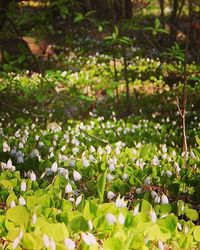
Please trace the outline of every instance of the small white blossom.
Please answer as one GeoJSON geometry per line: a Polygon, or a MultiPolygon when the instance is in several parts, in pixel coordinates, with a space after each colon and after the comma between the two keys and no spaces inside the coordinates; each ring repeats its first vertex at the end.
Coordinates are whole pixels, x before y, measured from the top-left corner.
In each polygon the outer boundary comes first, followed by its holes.
{"type": "Polygon", "coordinates": [[[82,233],[81,236],[82,234],[82,238],[85,243],[90,246],[92,245],[96,245],[97,243],[95,238],[93,234],[89,233],[82,233]]]}
{"type": "Polygon", "coordinates": [[[158,242],[158,246],[160,250],[164,250],[164,245],[162,241],[160,239],[158,242]]]}
{"type": "Polygon", "coordinates": [[[82,194],[78,196],[76,200],[75,205],[77,206],[81,203],[83,196],[82,194]]]}
{"type": "Polygon", "coordinates": [[[34,172],[32,171],[31,170],[30,176],[29,176],[31,180],[32,181],[36,181],[36,176],[34,172]]]}
{"type": "Polygon", "coordinates": [[[48,236],[49,235],[44,234],[43,237],[43,241],[46,248],[48,248],[50,245],[50,240],[48,236]]]}
{"type": "Polygon", "coordinates": [[[82,165],[85,167],[89,167],[89,161],[84,157],[82,160],[82,165]]]}
{"type": "Polygon", "coordinates": [[[15,201],[13,199],[10,203],[10,208],[17,206],[16,205],[15,201]]]}
{"type": "Polygon", "coordinates": [[[123,214],[121,212],[118,217],[118,219],[119,223],[123,225],[125,221],[125,218],[123,214]]]}
{"type": "Polygon", "coordinates": [[[153,223],[155,223],[157,219],[157,217],[155,212],[152,208],[150,212],[150,217],[153,223]]]}
{"type": "Polygon", "coordinates": [[[114,198],[115,196],[115,195],[112,191],[108,191],[107,196],[108,199],[110,200],[114,198]]]}
{"type": "Polygon", "coordinates": [[[78,171],[74,170],[73,173],[73,175],[74,181],[78,181],[81,180],[82,176],[81,175],[78,171]]]}
{"type": "Polygon", "coordinates": [[[133,211],[133,215],[136,216],[139,212],[140,203],[139,205],[138,203],[136,207],[135,207],[133,211]]]}
{"type": "Polygon", "coordinates": [[[51,237],[50,244],[52,250],[56,250],[56,243],[55,242],[51,237]]]}
{"type": "Polygon", "coordinates": [[[72,188],[71,184],[69,183],[68,183],[65,188],[65,193],[71,193],[73,191],[72,188]]]}
{"type": "Polygon", "coordinates": [[[126,202],[124,201],[124,197],[120,198],[120,194],[117,198],[115,203],[116,207],[122,208],[126,207],[126,202]]]}
{"type": "Polygon", "coordinates": [[[76,246],[75,242],[69,238],[66,238],[64,241],[64,243],[68,250],[74,250],[76,246]]]}
{"type": "Polygon", "coordinates": [[[58,165],[56,161],[52,164],[51,169],[51,171],[55,173],[56,171],[57,173],[58,165]]]}
{"type": "Polygon", "coordinates": [[[106,215],[106,219],[109,225],[112,225],[117,222],[117,220],[115,216],[111,213],[107,213],[106,215]]]}
{"type": "Polygon", "coordinates": [[[25,192],[27,187],[26,184],[26,182],[24,181],[22,181],[20,186],[20,190],[23,192],[25,192]]]}
{"type": "Polygon", "coordinates": [[[3,142],[3,152],[10,152],[10,147],[7,142],[3,142]]]}
{"type": "Polygon", "coordinates": [[[35,212],[32,217],[32,223],[35,224],[37,220],[37,216],[35,212]]]}
{"type": "Polygon", "coordinates": [[[110,174],[107,174],[107,181],[110,182],[115,178],[110,174]]]}
{"type": "Polygon", "coordinates": [[[164,204],[168,204],[169,202],[168,197],[164,194],[162,194],[161,199],[161,203],[164,204]]]}
{"type": "Polygon", "coordinates": [[[19,198],[19,204],[23,206],[24,205],[26,205],[26,203],[25,199],[21,196],[19,198]]]}

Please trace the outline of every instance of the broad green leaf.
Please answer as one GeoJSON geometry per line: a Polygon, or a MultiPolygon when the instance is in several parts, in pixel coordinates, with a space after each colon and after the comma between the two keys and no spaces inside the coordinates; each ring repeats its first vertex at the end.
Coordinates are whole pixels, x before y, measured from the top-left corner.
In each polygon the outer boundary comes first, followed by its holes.
{"type": "Polygon", "coordinates": [[[100,203],[102,203],[104,200],[104,195],[106,183],[107,171],[107,170],[99,176],[97,180],[97,189],[100,203]]]}
{"type": "Polygon", "coordinates": [[[62,241],[69,236],[68,230],[65,224],[63,223],[49,223],[45,224],[42,228],[42,232],[45,234],[46,234],[51,237],[56,241],[58,241],[56,242],[62,241]]]}
{"type": "Polygon", "coordinates": [[[76,216],[70,221],[69,225],[72,231],[75,232],[81,232],[81,231],[83,232],[88,231],[89,228],[88,223],[85,218],[82,215],[78,215],[76,216]]]}
{"type": "Polygon", "coordinates": [[[199,242],[200,242],[200,226],[198,226],[194,229],[193,233],[194,239],[199,242]]]}
{"type": "Polygon", "coordinates": [[[42,240],[41,236],[35,233],[25,233],[22,240],[22,246],[24,249],[31,250],[38,250],[42,249],[44,245],[42,240]]]}
{"type": "Polygon", "coordinates": [[[27,207],[21,206],[17,206],[12,208],[11,208],[7,210],[6,214],[6,218],[10,221],[15,223],[17,225],[27,225],[28,223],[29,217],[29,213],[26,208],[27,207]]]}
{"type": "Polygon", "coordinates": [[[197,211],[193,209],[186,209],[185,214],[190,220],[196,221],[199,217],[197,211]]]}

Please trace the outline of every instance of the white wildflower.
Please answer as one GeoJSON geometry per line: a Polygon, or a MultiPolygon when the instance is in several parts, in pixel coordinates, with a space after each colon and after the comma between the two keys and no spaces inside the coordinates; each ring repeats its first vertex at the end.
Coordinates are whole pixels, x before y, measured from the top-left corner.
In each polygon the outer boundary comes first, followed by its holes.
{"type": "Polygon", "coordinates": [[[111,213],[107,213],[106,215],[106,219],[109,225],[112,225],[117,222],[117,220],[115,216],[111,213]]]}
{"type": "Polygon", "coordinates": [[[81,180],[82,176],[81,175],[78,171],[74,170],[73,173],[73,175],[74,181],[78,181],[81,180]]]}
{"type": "Polygon", "coordinates": [[[65,238],[64,243],[68,250],[74,250],[76,246],[75,242],[69,238],[65,238]]]}

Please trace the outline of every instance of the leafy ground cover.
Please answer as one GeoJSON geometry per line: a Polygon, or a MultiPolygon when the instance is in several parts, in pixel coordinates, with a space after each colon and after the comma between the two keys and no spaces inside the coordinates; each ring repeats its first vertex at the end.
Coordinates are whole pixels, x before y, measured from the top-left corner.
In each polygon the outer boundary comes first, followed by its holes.
{"type": "Polygon", "coordinates": [[[129,62],[128,69],[131,97],[131,115],[126,115],[126,104],[123,71],[123,60],[118,58],[116,62],[118,81],[114,80],[113,62],[112,57],[98,54],[86,58],[75,54],[70,57],[63,55],[66,71],[49,71],[44,75],[27,73],[5,73],[0,76],[1,87],[0,159],[1,163],[0,184],[0,248],[5,249],[91,249],[119,250],[138,249],[200,249],[199,209],[200,195],[200,153],[199,86],[196,74],[198,68],[194,63],[188,66],[192,82],[189,88],[187,123],[187,132],[189,147],[186,164],[180,148],[181,142],[181,128],[175,100],[182,93],[182,84],[166,85],[166,78],[175,70],[174,66],[156,59],[133,57],[129,62]],[[116,86],[120,92],[119,101],[116,96],[116,86]]]}

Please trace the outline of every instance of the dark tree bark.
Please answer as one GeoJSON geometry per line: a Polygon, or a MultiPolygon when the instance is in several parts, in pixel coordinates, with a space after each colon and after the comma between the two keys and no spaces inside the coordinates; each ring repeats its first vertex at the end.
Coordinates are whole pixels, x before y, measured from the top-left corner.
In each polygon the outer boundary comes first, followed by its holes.
{"type": "Polygon", "coordinates": [[[0,33],[3,28],[7,20],[7,15],[8,7],[11,1],[12,0],[1,0],[0,3],[0,33]]]}
{"type": "Polygon", "coordinates": [[[173,0],[172,6],[172,10],[170,20],[170,44],[173,44],[176,40],[177,24],[177,20],[178,4],[178,0],[173,0]]]}
{"type": "Polygon", "coordinates": [[[160,17],[161,15],[161,20],[162,28],[166,27],[165,26],[165,22],[164,9],[164,0],[159,0],[161,14],[160,17]]]}
{"type": "Polygon", "coordinates": [[[130,0],[124,0],[125,14],[125,16],[123,16],[127,19],[131,19],[132,17],[132,1],[130,0]]]}

